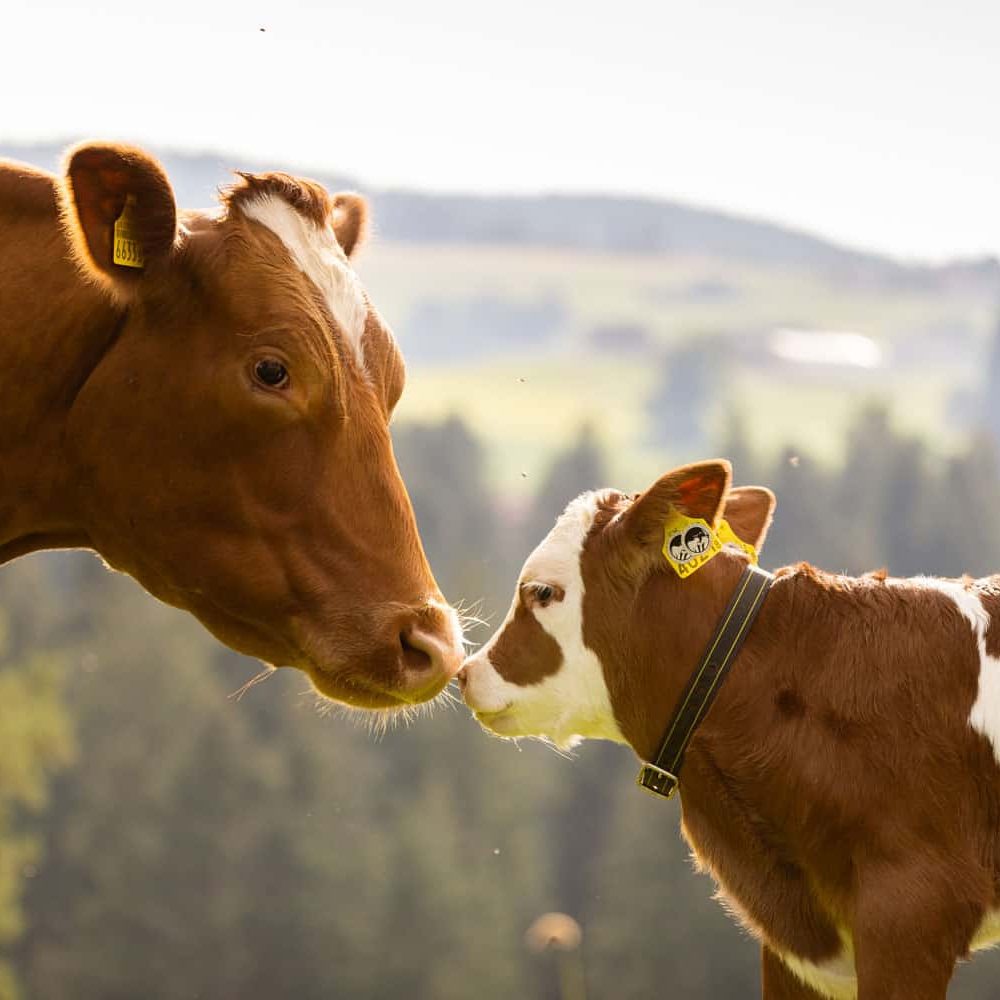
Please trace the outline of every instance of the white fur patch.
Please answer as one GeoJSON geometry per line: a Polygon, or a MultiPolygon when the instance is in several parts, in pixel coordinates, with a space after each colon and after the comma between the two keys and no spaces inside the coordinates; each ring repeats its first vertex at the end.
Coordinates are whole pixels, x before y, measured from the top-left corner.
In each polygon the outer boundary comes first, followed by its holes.
{"type": "Polygon", "coordinates": [[[985,640],[990,624],[990,617],[975,591],[967,588],[957,581],[923,577],[898,581],[897,585],[908,585],[936,590],[950,597],[970,624],[978,650],[980,662],[978,694],[969,716],[969,725],[988,739],[992,745],[996,759],[1000,764],[1000,660],[987,654],[985,640]]]}
{"type": "Polygon", "coordinates": [[[587,493],[571,503],[546,538],[527,559],[519,579],[520,583],[545,583],[563,588],[564,599],[532,610],[541,627],[559,644],[564,659],[558,671],[533,685],[515,685],[503,679],[491,663],[488,655],[513,617],[518,601],[517,594],[504,623],[486,646],[467,662],[465,701],[481,717],[484,724],[503,736],[542,736],[565,748],[581,738],[598,738],[626,742],[616,723],[600,660],[584,645],[582,623],[584,588],[580,565],[581,550],[597,511],[601,494],[587,493]]]}
{"type": "Polygon", "coordinates": [[[365,371],[363,342],[368,306],[362,287],[337,240],[331,227],[320,228],[277,195],[264,194],[246,203],[242,208],[244,215],[264,225],[281,239],[298,267],[314,284],[322,295],[334,319],[347,341],[352,354],[361,371],[365,371]]]}
{"type": "MultiPolygon", "coordinates": [[[[781,959],[795,975],[820,995],[835,1000],[857,1000],[857,984],[853,950],[850,937],[846,931],[840,931],[844,943],[841,953],[834,958],[822,963],[814,963],[801,959],[790,953],[781,953],[781,959]]],[[[994,910],[987,913],[974,935],[970,947],[971,951],[984,950],[1000,943],[1000,910],[994,910]]]]}
{"type": "Polygon", "coordinates": [[[987,949],[1000,944],[1000,909],[995,909],[987,913],[973,937],[970,949],[976,951],[987,949]]]}
{"type": "Polygon", "coordinates": [[[808,985],[818,994],[831,1000],[857,1000],[857,982],[853,951],[849,936],[842,932],[843,946],[840,954],[829,960],[819,963],[814,963],[800,958],[790,953],[781,953],[780,957],[784,963],[800,980],[808,985]]]}
{"type": "Polygon", "coordinates": [[[969,724],[988,738],[993,746],[995,756],[1000,764],[1000,660],[986,654],[984,638],[979,637],[980,655],[980,670],[978,694],[969,717],[969,724]]]}

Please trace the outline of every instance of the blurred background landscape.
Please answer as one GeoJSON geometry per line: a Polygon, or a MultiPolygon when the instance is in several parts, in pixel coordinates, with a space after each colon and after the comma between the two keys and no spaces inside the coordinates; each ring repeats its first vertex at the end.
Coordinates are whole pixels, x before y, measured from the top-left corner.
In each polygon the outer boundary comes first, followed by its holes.
{"type": "MultiPolygon", "coordinates": [[[[368,194],[375,231],[356,263],[371,297],[404,348],[410,376],[392,432],[435,575],[449,599],[475,605],[494,626],[503,618],[521,562],[574,494],[606,484],[637,491],[680,462],[720,455],[733,459],[736,482],[773,487],[779,508],[761,563],[770,568],[805,559],[831,570],[952,574],[1000,572],[1000,258],[999,6],[992,0],[842,0],[838,3],[630,0],[613,8],[564,0],[317,3],[312,0],[174,0],[154,8],[121,0],[38,0],[6,10],[0,32],[0,154],[56,169],[64,144],[78,138],[127,139],[162,157],[183,207],[208,207],[231,169],[286,169],[368,194]]],[[[758,948],[714,900],[711,880],[693,873],[679,833],[679,808],[635,788],[636,763],[627,749],[592,742],[566,758],[528,740],[516,745],[491,738],[455,703],[380,735],[366,718],[318,702],[301,675],[281,671],[236,697],[261,666],[222,648],[189,617],[165,607],[85,553],[41,553],[0,568],[0,1000],[565,1000],[555,955],[532,950],[529,927],[549,910],[579,921],[588,1000],[735,1000],[758,995],[758,948]]],[[[1000,998],[1000,952],[961,967],[949,996],[958,1000],[1000,998]]]]}
{"type": "MultiPolygon", "coordinates": [[[[538,913],[561,909],[580,921],[590,997],[747,997],[757,991],[757,948],[713,900],[710,880],[692,873],[678,831],[678,807],[643,794],[634,785],[635,762],[624,748],[588,743],[569,760],[528,741],[517,746],[486,737],[461,706],[442,706],[407,727],[374,736],[365,721],[319,704],[300,675],[280,673],[235,699],[259,666],[223,649],[186,616],[162,606],[87,554],[42,554],[0,572],[0,929],[8,994],[42,998],[556,998],[555,962],[525,949],[524,933],[538,913]]],[[[481,603],[484,618],[501,621],[519,565],[572,495],[603,484],[638,490],[675,463],[720,453],[734,460],[737,483],[765,483],[777,491],[780,507],[762,562],[771,567],[805,558],[833,570],[984,574],[1000,568],[1000,269],[992,258],[920,266],[838,247],[799,232],[668,203],[619,199],[450,197],[373,191],[376,233],[359,266],[374,301],[396,331],[409,361],[409,382],[393,428],[398,455],[436,575],[450,599],[481,603]]],[[[226,176],[227,160],[162,152],[184,205],[207,205],[226,176]]],[[[967,1000],[997,997],[1000,954],[963,968],[951,995],[967,1000]]],[[[2,153],[53,167],[59,145],[0,148],[2,153]]],[[[357,181],[324,177],[335,188],[357,181]]]]}

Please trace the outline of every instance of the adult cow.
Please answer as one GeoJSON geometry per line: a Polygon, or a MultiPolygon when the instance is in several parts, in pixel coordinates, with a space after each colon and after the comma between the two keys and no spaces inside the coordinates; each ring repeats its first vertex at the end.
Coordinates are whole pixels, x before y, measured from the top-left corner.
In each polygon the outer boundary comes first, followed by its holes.
{"type": "Polygon", "coordinates": [[[404,384],[404,364],[389,330],[372,308],[348,260],[365,228],[366,204],[357,194],[330,195],[314,182],[276,173],[241,176],[213,212],[179,212],[162,166],[140,149],[114,144],[82,144],[68,152],[63,179],[11,161],[0,163],[0,563],[42,548],[89,547],[166,603],[188,610],[225,644],[274,664],[301,667],[323,695],[365,708],[390,708],[433,698],[461,665],[461,631],[431,574],[392,451],[388,423],[404,384]]]}

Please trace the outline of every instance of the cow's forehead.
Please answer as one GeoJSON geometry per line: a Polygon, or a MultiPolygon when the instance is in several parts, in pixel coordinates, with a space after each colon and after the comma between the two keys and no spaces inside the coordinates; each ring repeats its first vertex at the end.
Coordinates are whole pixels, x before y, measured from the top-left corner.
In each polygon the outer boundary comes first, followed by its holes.
{"type": "Polygon", "coordinates": [[[519,582],[536,582],[555,583],[564,587],[571,585],[580,579],[580,556],[599,511],[603,508],[614,490],[587,491],[569,504],[550,532],[526,560],[519,582]]]}
{"type": "Polygon", "coordinates": [[[243,215],[265,226],[281,239],[295,264],[318,288],[330,312],[344,336],[355,360],[361,370],[365,369],[363,342],[368,306],[361,284],[329,225],[319,226],[304,216],[280,196],[273,194],[262,194],[242,205],[243,215]]]}
{"type": "MultiPolygon", "coordinates": [[[[333,350],[346,361],[351,358],[364,380],[371,382],[370,358],[372,325],[391,340],[391,334],[369,303],[362,286],[330,227],[318,225],[275,194],[262,192],[240,202],[238,208],[184,211],[181,218],[187,270],[198,274],[198,287],[217,304],[222,304],[240,336],[270,328],[291,332],[322,368],[328,364],[333,350]],[[247,230],[260,232],[265,238],[247,240],[247,230]]],[[[203,309],[198,296],[179,296],[175,301],[191,301],[192,308],[203,309]]]]}

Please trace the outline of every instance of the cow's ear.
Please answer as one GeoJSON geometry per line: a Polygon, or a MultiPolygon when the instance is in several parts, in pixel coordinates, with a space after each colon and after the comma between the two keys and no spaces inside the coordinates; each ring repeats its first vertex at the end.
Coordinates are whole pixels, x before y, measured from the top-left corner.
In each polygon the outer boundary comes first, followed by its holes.
{"type": "Polygon", "coordinates": [[[361,246],[367,234],[368,224],[368,205],[365,197],[353,192],[340,192],[333,197],[332,225],[338,241],[348,258],[361,246]]]}
{"type": "Polygon", "coordinates": [[[731,481],[731,467],[729,462],[719,459],[688,465],[665,474],[635,500],[619,517],[619,529],[629,541],[646,549],[658,551],[663,546],[665,521],[672,512],[679,511],[690,518],[701,518],[714,528],[721,513],[731,481]]]}
{"type": "Polygon", "coordinates": [[[727,495],[723,515],[738,538],[760,551],[772,522],[776,503],[775,495],[767,488],[754,486],[732,488],[727,495]]]}
{"type": "Polygon", "coordinates": [[[169,258],[177,242],[177,209],[172,189],[164,171],[157,161],[141,150],[121,144],[84,143],[71,148],[65,158],[64,219],[78,260],[85,272],[118,295],[127,297],[147,271],[169,258]]]}

